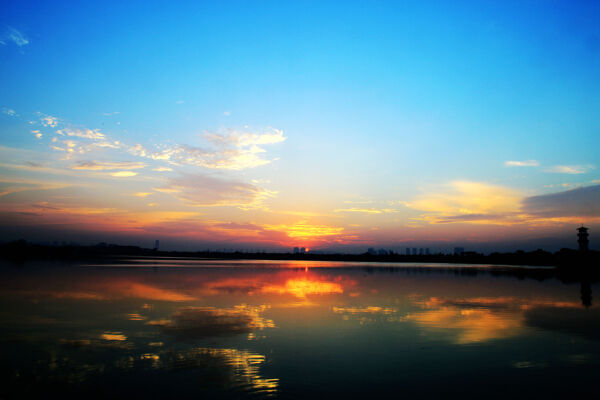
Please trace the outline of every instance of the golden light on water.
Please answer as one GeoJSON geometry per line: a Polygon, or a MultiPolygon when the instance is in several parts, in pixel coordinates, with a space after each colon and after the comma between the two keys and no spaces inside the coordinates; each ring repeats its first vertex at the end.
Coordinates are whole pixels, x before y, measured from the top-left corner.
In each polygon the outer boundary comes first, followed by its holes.
{"type": "Polygon", "coordinates": [[[366,307],[333,307],[332,309],[334,313],[343,314],[382,314],[389,315],[398,311],[394,308],[388,307],[368,306],[366,307]]]}
{"type": "Polygon", "coordinates": [[[120,332],[114,332],[106,331],[108,332],[104,332],[101,336],[102,339],[109,341],[126,341],[127,337],[123,334],[120,332]]]}
{"type": "Polygon", "coordinates": [[[577,309],[581,307],[581,303],[569,301],[559,301],[548,299],[524,299],[511,296],[494,297],[450,298],[433,297],[424,299],[412,298],[413,304],[423,307],[424,311],[410,313],[402,319],[414,322],[427,329],[433,329],[439,332],[445,331],[453,333],[457,344],[466,344],[506,338],[521,335],[526,328],[524,313],[537,307],[570,308],[577,309]]]}
{"type": "Polygon", "coordinates": [[[236,376],[245,383],[250,385],[256,391],[268,393],[273,393],[277,391],[279,384],[279,379],[275,378],[265,378],[260,375],[260,367],[266,360],[266,356],[245,350],[241,350],[229,348],[224,348],[220,349],[214,348],[201,348],[196,350],[201,354],[223,359],[225,364],[232,367],[236,376]]]}
{"type": "Polygon", "coordinates": [[[344,292],[342,285],[340,283],[316,280],[307,277],[303,278],[288,279],[283,285],[266,285],[260,290],[264,293],[290,294],[296,297],[303,299],[310,295],[340,294],[344,292]]]}
{"type": "Polygon", "coordinates": [[[486,341],[496,339],[505,338],[518,335],[522,331],[524,321],[522,314],[492,312],[488,309],[462,309],[450,307],[444,307],[444,308],[406,315],[406,320],[413,321],[426,328],[434,328],[438,330],[445,330],[454,331],[455,335],[455,342],[458,344],[466,344],[486,341]]]}

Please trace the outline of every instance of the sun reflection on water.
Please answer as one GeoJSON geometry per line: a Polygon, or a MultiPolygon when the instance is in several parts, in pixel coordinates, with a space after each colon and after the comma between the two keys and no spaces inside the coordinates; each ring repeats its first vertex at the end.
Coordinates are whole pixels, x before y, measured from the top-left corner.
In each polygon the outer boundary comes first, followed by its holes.
{"type": "Polygon", "coordinates": [[[266,285],[260,290],[264,293],[290,294],[298,298],[303,299],[309,295],[340,294],[344,292],[341,284],[336,282],[323,281],[308,277],[301,277],[287,280],[283,285],[266,285]]]}

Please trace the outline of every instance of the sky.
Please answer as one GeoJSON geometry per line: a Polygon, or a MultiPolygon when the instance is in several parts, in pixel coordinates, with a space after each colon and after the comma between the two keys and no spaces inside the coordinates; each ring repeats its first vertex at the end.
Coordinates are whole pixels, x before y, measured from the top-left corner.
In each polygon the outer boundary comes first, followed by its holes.
{"type": "Polygon", "coordinates": [[[429,247],[436,252],[459,246],[480,251],[575,247],[577,226],[590,226],[590,248],[600,249],[600,188],[600,2],[594,1],[434,2],[277,1],[167,2],[53,2],[3,1],[0,10],[0,241],[23,239],[40,242],[115,243],[152,247],[156,238],[166,250],[230,249],[286,251],[296,246],[325,251],[363,252],[369,247],[402,250],[406,247],[429,247]]]}

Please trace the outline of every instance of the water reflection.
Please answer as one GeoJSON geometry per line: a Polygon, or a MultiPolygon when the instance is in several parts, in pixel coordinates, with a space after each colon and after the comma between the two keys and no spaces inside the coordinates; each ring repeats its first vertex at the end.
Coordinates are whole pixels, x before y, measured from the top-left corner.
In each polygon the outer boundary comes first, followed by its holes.
{"type": "Polygon", "coordinates": [[[147,364],[153,369],[169,371],[186,370],[200,370],[204,373],[210,374],[210,378],[214,380],[212,384],[217,382],[224,386],[238,388],[253,392],[270,394],[277,391],[278,383],[278,378],[263,378],[260,373],[260,367],[266,360],[266,356],[245,350],[240,350],[229,348],[193,348],[183,352],[163,351],[156,353],[149,353],[141,354],[138,359],[123,365],[130,369],[136,368],[136,363],[147,364]]]}
{"type": "Polygon", "coordinates": [[[106,332],[101,335],[102,340],[103,339],[109,341],[126,341],[127,337],[120,332],[106,332]]]}
{"type": "MultiPolygon", "coordinates": [[[[424,388],[425,376],[447,380],[458,371],[466,376],[478,376],[486,367],[517,385],[525,371],[544,370],[558,375],[575,368],[583,386],[600,367],[600,309],[590,300],[597,283],[564,284],[552,278],[542,281],[489,274],[458,274],[442,270],[356,268],[255,268],[230,264],[221,268],[160,268],[148,269],[53,267],[4,268],[0,270],[0,305],[1,385],[5,388],[0,397],[37,397],[65,392],[67,397],[81,397],[96,393],[95,397],[137,397],[144,395],[163,397],[239,397],[244,395],[298,397],[330,391],[352,397],[369,390],[384,395],[401,384],[407,395],[423,392],[425,397],[438,397],[424,388]],[[484,361],[478,354],[487,354],[484,361]]],[[[474,398],[487,393],[485,387],[473,387],[474,398]]]]}
{"type": "Polygon", "coordinates": [[[229,309],[209,307],[186,307],[178,309],[169,319],[148,321],[148,324],[160,327],[162,331],[181,339],[192,339],[213,336],[242,333],[249,333],[256,329],[274,328],[275,324],[272,320],[263,318],[259,315],[269,307],[265,305],[253,307],[242,304],[229,309]]]}
{"type": "Polygon", "coordinates": [[[590,321],[599,321],[600,314],[597,309],[586,311],[582,310],[580,303],[573,301],[562,301],[545,298],[526,299],[514,297],[503,297],[442,299],[433,297],[425,300],[414,299],[414,303],[426,309],[426,311],[406,315],[407,320],[413,321],[427,328],[433,328],[446,331],[454,330],[456,336],[455,340],[457,344],[465,344],[520,335],[526,327],[533,327],[551,329],[549,324],[539,323],[539,316],[543,315],[545,311],[551,314],[550,320],[559,326],[563,326],[563,330],[575,333],[579,331],[590,338],[596,335],[586,335],[583,331],[594,331],[596,326],[600,326],[590,321]],[[571,321],[566,320],[564,316],[571,316],[571,321]],[[581,329],[574,329],[578,325],[581,329]]]}
{"type": "Polygon", "coordinates": [[[264,293],[290,294],[298,298],[305,299],[308,295],[339,294],[344,292],[341,282],[341,279],[335,279],[339,282],[333,282],[321,280],[313,274],[312,276],[306,276],[298,278],[289,279],[283,284],[266,285],[260,290],[264,293]]]}
{"type": "Polygon", "coordinates": [[[596,341],[600,341],[600,309],[596,308],[570,308],[547,306],[542,306],[530,309],[525,314],[525,320],[528,326],[534,327],[550,331],[554,331],[564,333],[569,335],[596,341]]]}
{"type": "Polygon", "coordinates": [[[591,284],[588,282],[582,282],[580,291],[581,293],[581,300],[583,305],[587,308],[589,308],[592,304],[592,295],[591,284]]]}

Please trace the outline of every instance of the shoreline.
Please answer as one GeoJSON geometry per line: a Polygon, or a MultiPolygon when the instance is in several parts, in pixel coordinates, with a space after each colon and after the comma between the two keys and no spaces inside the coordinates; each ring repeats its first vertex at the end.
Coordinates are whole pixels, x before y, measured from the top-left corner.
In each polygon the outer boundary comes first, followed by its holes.
{"type": "Polygon", "coordinates": [[[566,249],[553,253],[543,251],[483,254],[471,253],[460,255],[446,255],[442,254],[409,256],[397,254],[387,255],[355,254],[330,254],[252,253],[230,253],[203,251],[195,252],[160,251],[132,246],[107,245],[103,246],[51,246],[32,244],[22,241],[0,245],[0,259],[14,265],[23,265],[38,261],[75,263],[83,262],[96,264],[101,267],[117,260],[122,268],[135,267],[139,260],[154,260],[161,261],[145,267],[162,268],[177,268],[186,266],[185,261],[193,262],[212,261],[216,263],[231,261],[261,262],[265,265],[284,261],[354,263],[363,264],[358,266],[368,270],[413,271],[444,271],[452,273],[468,275],[484,271],[494,275],[509,275],[523,278],[544,279],[555,277],[564,282],[575,282],[580,281],[595,282],[600,280],[600,252],[594,251],[582,252],[566,249]],[[177,262],[168,264],[170,260],[177,262]]]}

